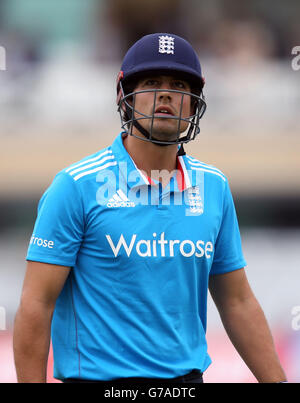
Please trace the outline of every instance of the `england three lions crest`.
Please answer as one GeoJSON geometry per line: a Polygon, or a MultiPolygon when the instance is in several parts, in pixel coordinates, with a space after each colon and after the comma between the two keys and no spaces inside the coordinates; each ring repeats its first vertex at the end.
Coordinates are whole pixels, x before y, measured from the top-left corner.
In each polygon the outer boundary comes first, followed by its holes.
{"type": "Polygon", "coordinates": [[[166,36],[159,36],[159,53],[166,54],[174,54],[175,47],[174,42],[175,38],[170,36],[164,35],[166,36]]]}
{"type": "Polygon", "coordinates": [[[186,205],[188,206],[186,209],[186,215],[189,216],[202,215],[204,211],[204,204],[203,193],[202,196],[200,190],[199,186],[194,186],[194,187],[187,189],[186,205]]]}

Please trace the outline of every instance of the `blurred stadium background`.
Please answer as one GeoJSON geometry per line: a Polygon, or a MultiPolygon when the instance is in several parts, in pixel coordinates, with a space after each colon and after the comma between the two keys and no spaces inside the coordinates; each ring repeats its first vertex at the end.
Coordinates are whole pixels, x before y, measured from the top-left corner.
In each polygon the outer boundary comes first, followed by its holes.
{"type": "MultiPolygon", "coordinates": [[[[36,214],[37,202],[58,171],[73,162],[110,144],[120,129],[115,102],[115,80],[126,49],[142,35],[153,32],[172,32],[187,38],[194,46],[199,54],[206,80],[205,93],[208,105],[198,140],[186,148],[196,158],[215,165],[229,177],[239,217],[249,280],[270,324],[279,356],[290,381],[300,382],[300,326],[293,326],[293,313],[300,304],[300,136],[300,72],[292,68],[292,49],[300,43],[300,4],[298,0],[253,0],[249,2],[234,0],[24,0],[0,0],[0,45],[6,50],[6,71],[0,71],[0,308],[5,315],[0,324],[0,382],[16,382],[12,350],[12,333],[14,317],[18,306],[24,274],[26,250],[36,214]]],[[[228,341],[213,303],[209,298],[208,327],[208,344],[213,363],[206,373],[205,382],[256,382],[228,341]]],[[[49,366],[49,382],[54,382],[52,375],[52,357],[50,353],[49,366]]]]}

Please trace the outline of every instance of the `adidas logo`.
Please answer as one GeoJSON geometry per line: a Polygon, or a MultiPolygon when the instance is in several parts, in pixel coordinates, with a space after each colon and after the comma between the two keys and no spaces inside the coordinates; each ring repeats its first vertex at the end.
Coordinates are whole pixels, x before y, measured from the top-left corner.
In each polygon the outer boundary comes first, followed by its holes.
{"type": "Polygon", "coordinates": [[[130,201],[127,197],[122,190],[118,190],[111,199],[110,198],[107,204],[107,207],[111,208],[118,207],[135,207],[135,203],[130,201]]]}

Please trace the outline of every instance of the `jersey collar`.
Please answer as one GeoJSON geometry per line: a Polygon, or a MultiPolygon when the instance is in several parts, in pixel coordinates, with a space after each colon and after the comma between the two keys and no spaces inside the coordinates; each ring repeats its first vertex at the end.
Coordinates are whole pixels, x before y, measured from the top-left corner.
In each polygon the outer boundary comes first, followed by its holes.
{"type": "MultiPolygon", "coordinates": [[[[131,188],[142,185],[149,186],[156,185],[156,183],[143,172],[139,170],[124,146],[122,137],[125,132],[121,132],[112,144],[112,151],[115,156],[119,166],[120,173],[127,182],[127,185],[131,188]]],[[[196,175],[194,175],[195,171],[190,170],[189,167],[188,161],[185,155],[183,156],[177,156],[177,173],[176,178],[172,178],[169,184],[174,192],[181,192],[185,190],[198,185],[198,181],[196,175]]]]}

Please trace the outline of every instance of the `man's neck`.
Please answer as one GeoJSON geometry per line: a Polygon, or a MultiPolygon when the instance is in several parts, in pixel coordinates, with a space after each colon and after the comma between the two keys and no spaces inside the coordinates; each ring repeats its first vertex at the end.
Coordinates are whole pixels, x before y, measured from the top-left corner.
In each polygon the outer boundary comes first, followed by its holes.
{"type": "Polygon", "coordinates": [[[123,138],[124,146],[138,168],[146,173],[150,177],[155,180],[162,180],[161,175],[163,175],[163,171],[165,171],[167,175],[176,169],[177,157],[176,159],[178,149],[177,145],[161,146],[155,144],[148,141],[141,140],[133,136],[128,135],[123,138]]]}

